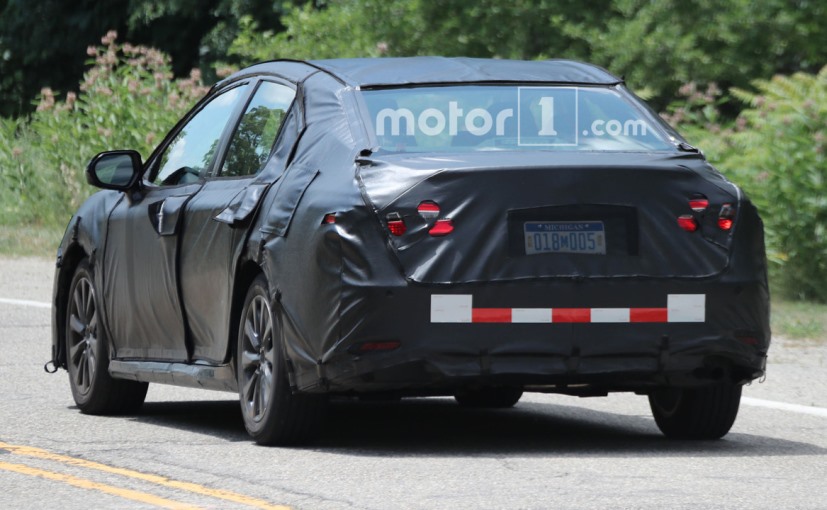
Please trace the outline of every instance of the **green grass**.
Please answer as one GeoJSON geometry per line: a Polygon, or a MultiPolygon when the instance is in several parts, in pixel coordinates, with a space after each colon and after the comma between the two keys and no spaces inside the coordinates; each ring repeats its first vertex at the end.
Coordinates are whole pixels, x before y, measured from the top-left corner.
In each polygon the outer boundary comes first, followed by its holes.
{"type": "Polygon", "coordinates": [[[37,256],[49,258],[54,257],[63,234],[63,229],[55,227],[29,226],[19,227],[0,224],[0,255],[9,256],[37,256]]]}
{"type": "Polygon", "coordinates": [[[773,299],[772,305],[771,322],[773,334],[795,339],[803,339],[827,342],[827,304],[802,301],[795,301],[780,299],[773,299]]]}

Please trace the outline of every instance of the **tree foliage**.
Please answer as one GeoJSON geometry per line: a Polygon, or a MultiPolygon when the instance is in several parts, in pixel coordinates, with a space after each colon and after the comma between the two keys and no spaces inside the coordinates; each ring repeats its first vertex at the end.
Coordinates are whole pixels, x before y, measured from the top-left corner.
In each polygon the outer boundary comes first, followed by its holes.
{"type": "Polygon", "coordinates": [[[318,8],[311,4],[288,8],[282,21],[286,29],[279,32],[263,30],[248,17],[230,51],[247,62],[277,58],[322,58],[372,56],[438,55],[527,59],[546,58],[569,58],[590,61],[626,77],[632,87],[645,92],[659,108],[667,106],[681,85],[690,81],[705,83],[716,81],[724,88],[731,86],[749,87],[752,80],[779,72],[815,71],[827,61],[827,46],[821,43],[827,36],[827,6],[821,2],[770,0],[757,3],[750,0],[515,0],[511,2],[480,0],[471,3],[464,0],[330,0],[318,8]]]}
{"type": "Polygon", "coordinates": [[[237,35],[240,19],[246,15],[264,30],[281,30],[280,20],[285,5],[292,4],[291,0],[80,0],[70,2],[63,0],[0,0],[0,116],[15,116],[31,111],[31,104],[42,86],[64,92],[75,91],[85,67],[85,47],[95,44],[110,29],[116,30],[124,40],[137,44],[154,47],[172,56],[173,70],[176,76],[186,76],[193,67],[199,67],[206,73],[210,73],[213,62],[226,60],[227,49],[237,35]]]}

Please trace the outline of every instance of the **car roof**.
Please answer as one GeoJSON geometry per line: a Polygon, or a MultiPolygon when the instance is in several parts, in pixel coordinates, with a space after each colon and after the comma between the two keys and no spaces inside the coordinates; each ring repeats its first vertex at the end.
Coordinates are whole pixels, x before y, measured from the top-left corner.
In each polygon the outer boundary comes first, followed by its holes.
{"type": "Polygon", "coordinates": [[[332,76],[345,85],[362,88],[424,84],[502,82],[564,83],[606,85],[621,83],[622,79],[597,66],[576,61],[559,59],[535,61],[471,58],[460,57],[456,58],[427,56],[421,57],[336,59],[303,61],[289,60],[276,60],[255,65],[226,80],[231,82],[234,78],[251,73],[273,73],[300,81],[315,72],[322,71],[332,76]]]}
{"type": "Polygon", "coordinates": [[[604,70],[594,65],[568,60],[525,61],[498,59],[430,57],[409,57],[405,58],[361,58],[311,61],[311,63],[327,71],[351,85],[363,87],[434,83],[479,82],[530,82],[598,84],[614,84],[623,81],[604,70]]]}

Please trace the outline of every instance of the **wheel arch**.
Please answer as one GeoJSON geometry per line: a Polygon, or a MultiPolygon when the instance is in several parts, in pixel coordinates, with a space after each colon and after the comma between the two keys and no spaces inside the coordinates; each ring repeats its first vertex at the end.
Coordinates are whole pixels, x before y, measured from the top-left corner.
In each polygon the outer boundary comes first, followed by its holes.
{"type": "Polygon", "coordinates": [[[89,259],[91,265],[91,256],[81,244],[73,241],[66,249],[60,258],[55,278],[53,326],[53,360],[56,366],[64,369],[68,368],[66,356],[66,333],[63,326],[66,322],[66,313],[68,302],[67,298],[71,281],[80,262],[85,259],[89,259]]]}
{"type": "Polygon", "coordinates": [[[264,274],[264,270],[253,260],[248,259],[239,263],[236,269],[233,281],[233,286],[231,304],[230,325],[229,329],[228,348],[226,359],[229,362],[234,359],[237,345],[237,337],[240,318],[246,295],[250,286],[258,275],[264,274]]]}

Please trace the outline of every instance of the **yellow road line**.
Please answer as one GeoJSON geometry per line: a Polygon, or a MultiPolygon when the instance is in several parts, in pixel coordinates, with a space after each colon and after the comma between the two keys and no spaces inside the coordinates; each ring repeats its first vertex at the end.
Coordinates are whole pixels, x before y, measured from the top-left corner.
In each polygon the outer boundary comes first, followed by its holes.
{"type": "Polygon", "coordinates": [[[8,463],[0,461],[0,470],[4,470],[64,483],[84,489],[93,490],[150,505],[177,510],[191,510],[198,509],[198,507],[178,502],[146,493],[129,489],[121,488],[66,474],[49,471],[18,464],[8,463]]]}
{"type": "Polygon", "coordinates": [[[16,455],[27,456],[100,471],[132,478],[159,485],[228,501],[264,510],[289,510],[289,507],[281,505],[274,505],[267,501],[220,489],[212,489],[195,483],[179,481],[160,476],[124,468],[120,468],[96,462],[54,453],[38,448],[26,446],[12,445],[0,441],[0,448],[16,455]]]}

